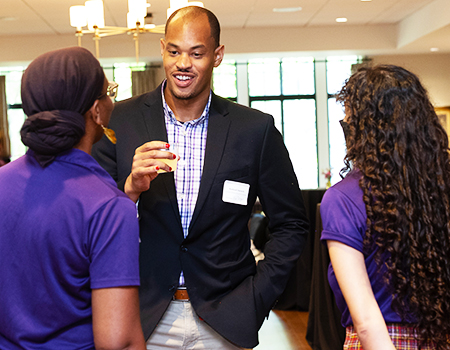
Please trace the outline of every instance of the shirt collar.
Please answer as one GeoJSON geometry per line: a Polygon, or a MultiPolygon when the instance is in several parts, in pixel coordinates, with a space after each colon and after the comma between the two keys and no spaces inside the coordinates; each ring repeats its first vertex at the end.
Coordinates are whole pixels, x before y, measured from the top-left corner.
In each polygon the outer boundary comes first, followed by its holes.
{"type": "MultiPolygon", "coordinates": [[[[166,79],[161,86],[161,91],[162,101],[164,112],[165,117],[167,121],[169,121],[173,123],[178,123],[178,121],[175,117],[172,110],[171,110],[166,101],[164,95],[164,87],[165,89],[167,79],[166,79]]],[[[196,119],[195,119],[185,123],[188,123],[194,125],[199,124],[205,121],[205,119],[209,118],[209,113],[211,102],[212,97],[212,93],[210,90],[208,101],[200,117],[196,119]]]]}
{"type": "MultiPolygon", "coordinates": [[[[98,163],[92,156],[85,152],[76,148],[73,148],[66,151],[57,154],[53,162],[49,166],[49,167],[54,163],[68,163],[89,169],[91,171],[108,183],[117,189],[117,184],[113,179],[98,163]]],[[[29,156],[35,158],[35,152],[29,148],[26,153],[29,156]]]]}

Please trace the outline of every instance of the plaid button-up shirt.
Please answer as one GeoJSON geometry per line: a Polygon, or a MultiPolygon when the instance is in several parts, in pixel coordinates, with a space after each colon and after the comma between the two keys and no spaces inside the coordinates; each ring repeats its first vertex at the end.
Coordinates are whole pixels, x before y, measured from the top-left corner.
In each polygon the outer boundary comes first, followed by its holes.
{"type": "MultiPolygon", "coordinates": [[[[174,174],[177,199],[184,236],[186,238],[197,199],[202,175],[206,143],[209,115],[209,111],[211,100],[211,93],[202,115],[197,119],[182,123],[177,120],[164,98],[164,88],[166,84],[162,84],[162,97],[168,141],[169,145],[176,145],[180,157],[174,174]]],[[[184,285],[183,272],[180,277],[180,285],[184,285]]]]}

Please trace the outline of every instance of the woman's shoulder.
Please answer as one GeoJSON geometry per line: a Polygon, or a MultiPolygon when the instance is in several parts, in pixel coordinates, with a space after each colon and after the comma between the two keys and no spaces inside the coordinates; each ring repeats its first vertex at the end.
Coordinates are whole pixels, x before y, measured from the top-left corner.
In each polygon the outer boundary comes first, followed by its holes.
{"type": "Polygon", "coordinates": [[[366,214],[365,205],[363,199],[363,193],[359,186],[359,181],[361,174],[357,172],[350,173],[341,181],[327,190],[321,202],[320,209],[323,228],[321,236],[321,240],[337,240],[362,252],[363,245],[362,244],[366,228],[366,214]]]}
{"type": "Polygon", "coordinates": [[[358,203],[362,200],[363,192],[359,186],[359,182],[362,176],[361,172],[357,170],[351,170],[341,181],[337,183],[326,191],[323,198],[322,202],[332,201],[337,200],[341,200],[353,202],[358,203]]]}
{"type": "Polygon", "coordinates": [[[128,198],[124,193],[117,188],[117,185],[110,175],[88,154],[80,150],[72,149],[72,150],[57,157],[55,164],[55,171],[62,173],[61,176],[65,178],[66,187],[77,187],[76,195],[82,198],[89,198],[90,202],[100,204],[103,202],[107,202],[114,198],[121,197],[128,198]]]}
{"type": "Polygon", "coordinates": [[[359,181],[362,175],[359,171],[353,170],[342,180],[330,188],[326,191],[321,202],[321,214],[324,220],[342,220],[346,218],[353,221],[358,222],[362,225],[365,224],[366,216],[365,204],[363,200],[363,192],[359,185],[359,181]]]}

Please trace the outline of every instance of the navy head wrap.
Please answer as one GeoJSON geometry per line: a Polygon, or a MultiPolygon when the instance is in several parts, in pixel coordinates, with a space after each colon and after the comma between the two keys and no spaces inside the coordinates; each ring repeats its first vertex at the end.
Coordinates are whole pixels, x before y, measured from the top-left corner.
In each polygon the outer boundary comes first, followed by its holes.
{"type": "Polygon", "coordinates": [[[46,53],[38,57],[31,63],[23,74],[21,90],[23,110],[28,117],[21,129],[21,138],[23,143],[35,152],[35,156],[39,163],[44,167],[51,163],[58,154],[74,147],[81,139],[85,132],[85,125],[84,114],[91,108],[95,101],[102,93],[105,80],[104,72],[98,61],[88,50],[78,47],[71,47],[46,53]]]}

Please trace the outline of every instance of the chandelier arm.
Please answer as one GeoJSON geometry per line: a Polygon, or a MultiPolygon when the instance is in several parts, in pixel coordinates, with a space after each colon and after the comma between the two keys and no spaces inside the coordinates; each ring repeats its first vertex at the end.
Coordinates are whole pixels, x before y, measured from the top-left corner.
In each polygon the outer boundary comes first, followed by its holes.
{"type": "MultiPolygon", "coordinates": [[[[99,42],[102,37],[122,34],[126,33],[129,35],[133,34],[133,38],[135,42],[136,63],[138,63],[140,50],[139,45],[139,37],[141,33],[165,34],[165,25],[139,25],[145,20],[138,15],[135,28],[118,27],[110,26],[104,26],[104,16],[101,21],[95,21],[95,23],[91,29],[86,29],[82,30],[81,28],[86,26],[89,22],[86,17],[85,9],[87,5],[86,3],[85,6],[71,6],[70,13],[71,25],[77,28],[76,36],[77,38],[78,44],[81,48],[81,37],[84,34],[93,34],[93,39],[95,43],[95,48],[96,56],[99,60],[99,42]]],[[[191,2],[187,0],[175,0],[171,7],[172,9],[187,6],[191,3],[195,6],[203,6],[203,4],[196,4],[199,2],[191,2]]],[[[99,8],[103,9],[103,1],[99,0],[95,0],[102,3],[99,8]]],[[[132,20],[137,17],[131,16],[132,20]]]]}
{"type": "Polygon", "coordinates": [[[138,30],[133,33],[133,37],[135,44],[135,49],[136,61],[136,65],[140,64],[139,63],[139,57],[140,53],[139,46],[139,32],[138,30]]]}

